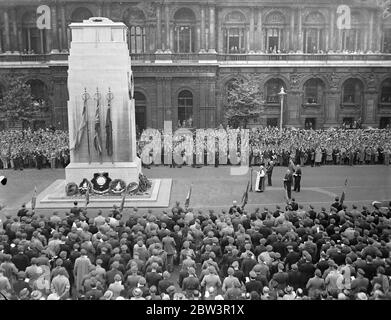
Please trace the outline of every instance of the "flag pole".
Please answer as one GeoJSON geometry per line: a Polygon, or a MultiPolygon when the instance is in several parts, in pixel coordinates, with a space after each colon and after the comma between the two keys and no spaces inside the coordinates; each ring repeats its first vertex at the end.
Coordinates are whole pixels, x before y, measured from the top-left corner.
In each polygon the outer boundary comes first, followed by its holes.
{"type": "Polygon", "coordinates": [[[91,163],[91,159],[90,142],[89,126],[88,113],[88,107],[87,102],[89,98],[89,94],[87,92],[85,87],[83,95],[84,106],[86,111],[86,120],[87,138],[87,143],[88,151],[89,163],[91,163]]]}
{"type": "Polygon", "coordinates": [[[111,111],[111,103],[114,98],[114,96],[112,92],[110,86],[108,89],[108,93],[106,96],[107,101],[108,105],[108,108],[106,116],[106,151],[107,151],[111,159],[112,164],[114,164],[113,155],[113,143],[112,130],[111,111]],[[110,133],[108,136],[108,131],[107,127],[109,127],[110,133]],[[108,119],[108,116],[110,116],[110,119],[108,119]],[[110,141],[107,140],[108,138],[110,141]]]}

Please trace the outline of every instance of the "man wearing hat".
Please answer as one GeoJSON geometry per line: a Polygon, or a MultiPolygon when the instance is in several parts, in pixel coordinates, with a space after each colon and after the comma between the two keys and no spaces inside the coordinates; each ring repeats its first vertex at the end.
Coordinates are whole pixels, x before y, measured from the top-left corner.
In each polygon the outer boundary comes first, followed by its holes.
{"type": "Polygon", "coordinates": [[[254,291],[261,295],[262,291],[262,290],[264,286],[261,282],[256,279],[257,275],[255,272],[256,271],[250,271],[249,276],[249,281],[245,283],[246,292],[249,293],[253,292],[254,291]]]}
{"type": "Polygon", "coordinates": [[[191,295],[192,292],[194,292],[194,290],[200,290],[200,282],[196,275],[196,272],[194,268],[192,267],[191,266],[188,270],[188,277],[185,278],[182,283],[182,290],[185,291],[187,296],[191,295]]]}
{"type": "Polygon", "coordinates": [[[237,205],[237,201],[235,200],[234,199],[233,204],[229,209],[229,214],[231,215],[235,212],[240,212],[238,213],[243,214],[242,209],[237,205]]]}

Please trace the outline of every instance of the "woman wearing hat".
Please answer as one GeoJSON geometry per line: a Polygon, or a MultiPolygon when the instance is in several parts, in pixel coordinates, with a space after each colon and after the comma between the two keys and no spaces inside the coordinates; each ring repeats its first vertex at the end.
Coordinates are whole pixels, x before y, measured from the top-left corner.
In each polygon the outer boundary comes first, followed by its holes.
{"type": "Polygon", "coordinates": [[[139,288],[134,288],[132,292],[133,297],[130,298],[130,300],[145,300],[145,298],[143,296],[143,291],[139,288]]]}

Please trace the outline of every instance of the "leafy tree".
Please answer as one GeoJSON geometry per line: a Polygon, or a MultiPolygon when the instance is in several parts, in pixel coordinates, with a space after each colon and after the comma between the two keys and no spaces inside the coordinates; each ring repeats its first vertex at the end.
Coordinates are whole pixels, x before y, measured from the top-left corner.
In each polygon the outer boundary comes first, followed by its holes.
{"type": "Polygon", "coordinates": [[[30,85],[26,84],[20,77],[10,76],[6,79],[8,86],[4,93],[3,91],[3,96],[0,100],[0,112],[7,121],[12,121],[16,122],[20,121],[25,122],[22,120],[30,121],[33,117],[39,110],[39,105],[33,103],[33,97],[31,93],[30,85]]]}
{"type": "Polygon", "coordinates": [[[263,93],[260,86],[261,81],[258,76],[252,75],[249,79],[243,80],[235,80],[228,85],[227,96],[225,107],[225,117],[229,125],[236,127],[241,126],[246,127],[250,119],[257,119],[262,112],[263,114],[264,106],[264,100],[263,93]]]}

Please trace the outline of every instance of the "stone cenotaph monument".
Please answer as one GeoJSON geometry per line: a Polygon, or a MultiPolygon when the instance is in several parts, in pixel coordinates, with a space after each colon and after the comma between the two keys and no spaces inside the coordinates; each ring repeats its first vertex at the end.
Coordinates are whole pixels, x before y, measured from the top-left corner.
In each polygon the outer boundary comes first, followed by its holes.
{"type": "Polygon", "coordinates": [[[70,150],[70,163],[65,170],[65,180],[56,180],[36,197],[36,209],[63,209],[72,207],[74,201],[84,202],[90,208],[110,208],[115,204],[125,203],[125,207],[169,207],[172,179],[148,179],[141,174],[141,160],[137,157],[135,116],[134,85],[127,39],[128,30],[125,24],[114,22],[106,18],[94,17],[79,23],[70,23],[71,39],[68,74],[68,119],[70,150]],[[121,194],[126,196],[121,201],[121,194]],[[87,189],[92,190],[85,195],[87,189]]]}
{"type": "Polygon", "coordinates": [[[106,18],[92,18],[81,23],[72,23],[70,27],[72,34],[72,39],[69,58],[68,83],[69,100],[68,105],[68,120],[70,143],[70,163],[65,170],[67,183],[73,182],[78,183],[84,177],[91,179],[94,173],[101,172],[107,172],[112,180],[121,178],[127,185],[132,182],[138,182],[141,169],[141,162],[136,152],[135,108],[133,96],[133,87],[131,63],[127,42],[127,27],[122,23],[116,23],[106,18]],[[112,135],[107,135],[107,111],[109,103],[111,110],[112,135]],[[99,116],[100,129],[99,147],[95,146],[96,142],[96,122],[99,116]],[[111,144],[108,151],[107,143],[111,144]]]}

